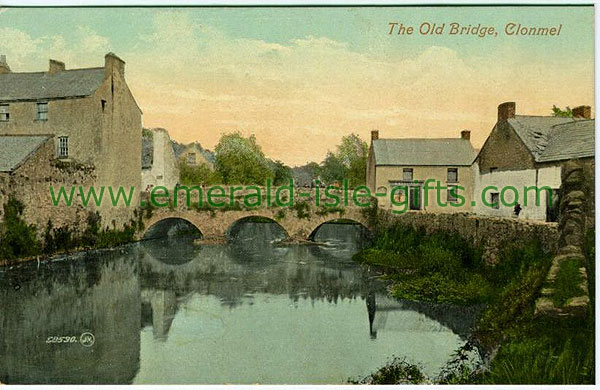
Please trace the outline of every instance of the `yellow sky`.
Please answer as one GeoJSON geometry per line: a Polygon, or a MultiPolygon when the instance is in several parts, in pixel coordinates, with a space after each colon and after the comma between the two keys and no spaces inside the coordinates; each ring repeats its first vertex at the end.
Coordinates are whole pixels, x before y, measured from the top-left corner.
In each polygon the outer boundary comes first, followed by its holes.
{"type": "Polygon", "coordinates": [[[178,142],[198,141],[205,147],[213,149],[222,133],[240,131],[245,135],[255,134],[266,155],[293,166],[323,159],[328,150],[333,150],[343,136],[353,132],[368,140],[371,130],[380,129],[380,137],[458,137],[462,129],[471,129],[473,146],[480,148],[495,122],[498,103],[516,101],[518,114],[549,115],[553,106],[594,105],[593,9],[559,7],[533,8],[442,7],[438,8],[323,8],[165,9],[11,9],[0,14],[0,53],[6,54],[14,71],[46,70],[48,57],[65,61],[68,68],[103,65],[103,55],[111,50],[126,61],[126,79],[143,113],[144,127],[165,127],[178,142]],[[426,20],[497,23],[500,27],[507,21],[563,25],[560,38],[406,37],[389,37],[387,23],[400,17],[404,20],[416,23],[426,20]]]}

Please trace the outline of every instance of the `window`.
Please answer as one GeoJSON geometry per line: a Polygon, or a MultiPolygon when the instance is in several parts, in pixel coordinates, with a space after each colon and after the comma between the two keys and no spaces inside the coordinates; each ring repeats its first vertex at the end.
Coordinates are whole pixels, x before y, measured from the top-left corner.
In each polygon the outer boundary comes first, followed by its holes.
{"type": "Polygon", "coordinates": [[[101,99],[101,104],[103,113],[105,111],[106,101],[107,100],[101,99]]]}
{"type": "Polygon", "coordinates": [[[490,202],[492,206],[493,209],[499,209],[500,204],[499,199],[499,193],[495,192],[490,194],[490,202]]]}
{"type": "Polygon", "coordinates": [[[9,105],[7,104],[0,104],[0,120],[1,122],[5,122],[9,121],[9,105]]]}
{"type": "Polygon", "coordinates": [[[196,163],[196,155],[193,153],[188,153],[187,156],[187,163],[191,165],[195,165],[196,163]]]}
{"type": "Polygon", "coordinates": [[[458,188],[455,186],[448,186],[447,193],[447,202],[449,203],[453,203],[453,204],[458,202],[458,199],[456,195],[458,194],[458,188]]]}
{"type": "Polygon", "coordinates": [[[458,181],[458,168],[448,168],[447,173],[447,182],[452,183],[457,183],[458,181]]]}
{"type": "Polygon", "coordinates": [[[413,181],[413,168],[404,168],[403,171],[403,181],[413,181]]]}
{"type": "Polygon", "coordinates": [[[46,102],[39,102],[37,103],[36,104],[36,120],[44,121],[48,119],[48,103],[46,102]]]}
{"type": "Polygon", "coordinates": [[[66,136],[62,136],[58,137],[58,157],[61,158],[67,158],[68,156],[68,137],[66,136]]]}

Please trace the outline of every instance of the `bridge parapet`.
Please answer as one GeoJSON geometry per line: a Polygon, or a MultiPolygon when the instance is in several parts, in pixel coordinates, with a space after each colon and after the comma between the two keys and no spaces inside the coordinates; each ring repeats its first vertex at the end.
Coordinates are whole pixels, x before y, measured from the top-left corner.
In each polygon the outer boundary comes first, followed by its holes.
{"type": "Polygon", "coordinates": [[[342,219],[356,222],[368,227],[368,220],[365,215],[365,207],[359,207],[348,200],[348,206],[344,206],[343,190],[331,192],[340,196],[340,206],[328,207],[325,204],[326,197],[323,191],[312,188],[293,188],[291,199],[289,187],[270,188],[269,202],[267,198],[267,188],[261,187],[223,186],[225,193],[212,192],[213,199],[212,206],[208,201],[208,193],[210,187],[182,188],[178,192],[177,201],[173,193],[155,198],[150,204],[149,194],[143,194],[143,199],[147,207],[144,220],[145,229],[140,233],[138,238],[143,238],[152,226],[166,219],[175,218],[186,220],[194,225],[206,238],[226,238],[229,229],[239,220],[251,217],[259,217],[269,219],[279,224],[292,240],[309,240],[313,232],[322,224],[342,219]],[[230,192],[230,188],[239,187],[236,191],[230,192]],[[280,202],[275,202],[278,197],[280,202]],[[260,196],[260,202],[256,201],[260,196]]]}

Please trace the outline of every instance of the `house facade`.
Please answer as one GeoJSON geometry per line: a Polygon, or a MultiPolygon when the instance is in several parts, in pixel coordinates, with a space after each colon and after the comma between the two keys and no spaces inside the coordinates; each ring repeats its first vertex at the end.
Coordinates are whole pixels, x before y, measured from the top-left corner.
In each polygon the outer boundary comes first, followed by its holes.
{"type": "Polygon", "coordinates": [[[147,192],[156,186],[162,186],[173,189],[179,182],[179,172],[178,161],[174,151],[171,139],[167,131],[162,128],[146,129],[142,139],[142,189],[147,192]]]}
{"type": "Polygon", "coordinates": [[[366,182],[369,188],[376,196],[381,207],[399,210],[422,210],[438,212],[459,212],[470,211],[474,182],[472,163],[476,154],[470,142],[470,131],[461,131],[461,136],[456,138],[420,139],[379,139],[379,131],[375,130],[371,134],[371,142],[367,162],[366,182]]]}
{"type": "Polygon", "coordinates": [[[186,164],[190,166],[199,166],[203,165],[207,166],[210,170],[214,170],[214,162],[211,155],[209,151],[203,149],[198,143],[194,142],[187,145],[182,145],[175,142],[174,149],[180,163],[186,164]]]}
{"type": "Polygon", "coordinates": [[[580,106],[573,109],[573,117],[517,115],[515,102],[506,102],[498,106],[498,120],[478,155],[475,164],[477,172],[475,185],[476,203],[474,211],[479,214],[507,217],[517,217],[527,219],[552,222],[557,220],[561,181],[561,166],[565,161],[576,159],[594,166],[595,130],[595,121],[591,117],[591,108],[587,106],[580,106]],[[516,191],[509,188],[514,187],[516,191]]]}
{"type": "MultiPolygon", "coordinates": [[[[67,70],[63,62],[50,60],[48,70],[43,72],[13,72],[8,65],[4,56],[0,57],[0,135],[13,136],[33,136],[42,135],[51,137],[49,143],[44,143],[44,152],[51,144],[52,154],[51,162],[46,158],[40,158],[40,172],[52,164],[76,171],[80,167],[93,167],[94,174],[92,182],[86,181],[86,185],[112,187],[115,191],[122,186],[128,194],[133,186],[132,207],[119,206],[115,207],[109,202],[105,202],[99,207],[92,208],[100,212],[104,226],[122,226],[133,217],[134,208],[139,204],[139,194],[141,186],[141,149],[142,113],[126,83],[125,76],[125,62],[111,52],[105,56],[104,67],[67,70]]],[[[41,205],[51,203],[48,185],[56,181],[57,186],[63,185],[50,174],[44,190],[31,194],[20,188],[1,188],[2,192],[12,194],[23,201],[26,208],[32,212],[41,205]]],[[[0,154],[7,153],[9,145],[0,142],[0,154]]],[[[7,174],[16,175],[14,169],[7,174]]]]}

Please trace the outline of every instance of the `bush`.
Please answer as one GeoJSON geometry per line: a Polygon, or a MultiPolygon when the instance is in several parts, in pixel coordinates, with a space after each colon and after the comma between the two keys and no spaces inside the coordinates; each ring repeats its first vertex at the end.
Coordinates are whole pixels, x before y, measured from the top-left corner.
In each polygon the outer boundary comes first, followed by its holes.
{"type": "Polygon", "coordinates": [[[355,384],[375,384],[379,385],[390,384],[421,384],[426,381],[426,377],[421,371],[420,367],[416,365],[408,363],[404,358],[393,357],[391,361],[374,373],[364,378],[357,380],[350,379],[349,382],[355,384]]]}
{"type": "Polygon", "coordinates": [[[40,253],[40,244],[36,236],[36,227],[33,225],[27,225],[22,218],[24,210],[24,206],[21,202],[14,198],[10,197],[4,207],[4,220],[0,226],[0,258],[5,259],[12,259],[24,257],[34,256],[40,253]]]}

